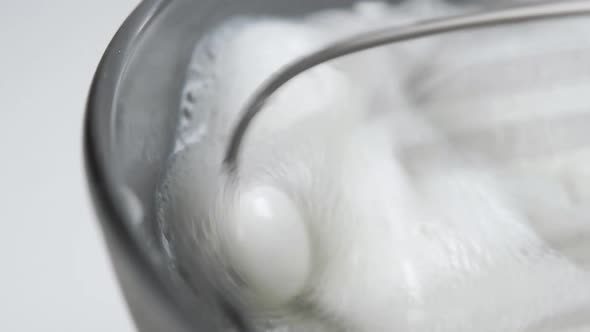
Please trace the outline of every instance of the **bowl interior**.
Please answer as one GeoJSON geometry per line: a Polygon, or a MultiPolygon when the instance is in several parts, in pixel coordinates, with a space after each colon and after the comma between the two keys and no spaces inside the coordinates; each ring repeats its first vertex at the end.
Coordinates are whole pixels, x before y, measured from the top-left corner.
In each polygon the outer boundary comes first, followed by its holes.
{"type": "MultiPolygon", "coordinates": [[[[168,160],[174,148],[174,140],[179,120],[183,87],[194,48],[207,32],[229,18],[237,16],[260,16],[271,15],[294,18],[323,9],[349,6],[355,2],[351,0],[205,0],[197,1],[178,0],[159,2],[155,1],[150,6],[152,12],[134,35],[115,45],[99,74],[100,81],[96,89],[97,109],[90,115],[94,133],[98,133],[96,146],[102,168],[106,175],[107,188],[125,225],[156,273],[161,273],[164,281],[174,284],[170,287],[186,294],[190,293],[191,300],[187,301],[201,308],[209,306],[198,303],[210,286],[205,279],[196,280],[192,275],[190,285],[183,282],[184,277],[171,267],[166,243],[162,239],[156,220],[155,195],[168,160]]],[[[440,99],[432,96],[420,96],[427,107],[429,100],[437,100],[431,107],[435,108],[440,99]]],[[[448,91],[438,92],[454,98],[458,92],[449,87],[448,91]]],[[[220,310],[209,308],[215,314],[223,315],[220,310]]],[[[497,147],[492,147],[489,154],[497,153],[497,147]]],[[[534,150],[534,144],[528,144],[528,150],[534,150]]]]}

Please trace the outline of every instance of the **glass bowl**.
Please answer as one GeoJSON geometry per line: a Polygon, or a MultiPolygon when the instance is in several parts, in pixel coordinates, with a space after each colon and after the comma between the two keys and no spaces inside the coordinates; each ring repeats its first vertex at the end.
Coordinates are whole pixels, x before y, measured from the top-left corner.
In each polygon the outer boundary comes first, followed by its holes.
{"type": "MultiPolygon", "coordinates": [[[[170,263],[168,245],[162,239],[154,206],[154,197],[172,151],[181,105],[183,87],[195,45],[214,27],[231,17],[244,15],[261,16],[268,15],[294,18],[323,9],[352,6],[354,0],[144,0],[122,26],[110,44],[97,70],[88,100],[84,137],[86,163],[89,185],[119,280],[133,316],[140,331],[249,331],[253,330],[239,308],[217,291],[206,277],[192,274],[188,277],[170,263]]],[[[488,153],[503,154],[493,147],[488,153]]],[[[532,145],[523,144],[528,152],[532,145]]],[[[460,93],[451,89],[449,94],[460,93]]],[[[522,154],[522,148],[514,153],[522,154]]],[[[586,143],[582,137],[579,142],[586,143]]]]}

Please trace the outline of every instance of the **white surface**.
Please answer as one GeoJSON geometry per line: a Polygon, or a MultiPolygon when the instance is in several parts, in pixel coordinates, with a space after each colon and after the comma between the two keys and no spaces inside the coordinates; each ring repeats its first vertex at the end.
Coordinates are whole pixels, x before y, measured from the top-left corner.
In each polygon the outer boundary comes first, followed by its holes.
{"type": "Polygon", "coordinates": [[[105,47],[121,23],[139,0],[106,0],[100,1],[78,0],[25,0],[21,1],[3,1],[0,7],[0,96],[0,215],[3,228],[0,234],[0,331],[113,332],[128,332],[134,330],[114,277],[95,218],[92,212],[85,186],[81,153],[81,128],[86,96],[93,73],[105,47]]]}

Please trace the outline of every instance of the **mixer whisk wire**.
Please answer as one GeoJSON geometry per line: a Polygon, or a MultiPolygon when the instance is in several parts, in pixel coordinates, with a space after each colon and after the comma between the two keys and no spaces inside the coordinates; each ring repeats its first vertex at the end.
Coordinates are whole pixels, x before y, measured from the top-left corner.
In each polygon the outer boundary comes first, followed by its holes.
{"type": "Polygon", "coordinates": [[[225,155],[224,164],[230,175],[237,172],[240,151],[244,138],[253,119],[260,113],[268,99],[287,82],[309,69],[331,60],[365,50],[394,43],[451,32],[463,30],[521,23],[556,18],[590,15],[590,0],[582,1],[557,1],[546,3],[515,6],[489,11],[453,16],[418,22],[405,26],[396,26],[360,34],[334,43],[314,53],[305,56],[287,65],[273,75],[259,87],[242,110],[240,119],[233,131],[225,155]]]}

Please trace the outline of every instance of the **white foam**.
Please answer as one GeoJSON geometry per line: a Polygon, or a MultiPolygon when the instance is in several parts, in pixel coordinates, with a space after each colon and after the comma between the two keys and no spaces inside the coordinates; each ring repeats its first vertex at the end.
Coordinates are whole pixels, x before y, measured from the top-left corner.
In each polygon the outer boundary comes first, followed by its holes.
{"type": "MultiPolygon", "coordinates": [[[[454,39],[437,42],[430,40],[383,48],[325,64],[296,78],[277,93],[252,127],[242,152],[241,179],[236,188],[220,172],[220,159],[237,114],[254,90],[279,67],[336,39],[384,25],[407,23],[428,15],[431,6],[395,7],[379,3],[364,3],[351,10],[332,10],[314,14],[300,21],[272,19],[242,20],[215,42],[214,59],[206,63],[192,62],[214,87],[204,95],[212,113],[203,118],[207,129],[174,159],[164,195],[170,199],[163,223],[177,223],[180,229],[208,228],[205,250],[240,277],[244,299],[250,302],[251,314],[263,318],[269,308],[282,313],[289,331],[330,331],[340,326],[358,332],[419,331],[462,332],[473,331],[514,332],[543,327],[543,322],[590,305],[590,271],[551,238],[588,229],[588,215],[578,207],[589,202],[589,192],[571,177],[587,181],[588,173],[580,165],[590,159],[584,154],[562,159],[561,165],[548,171],[538,164],[530,180],[512,180],[533,168],[525,163],[496,170],[462,145],[447,139],[459,111],[470,110],[473,121],[464,120],[459,129],[477,129],[480,123],[494,122],[502,115],[473,115],[478,104],[461,98],[460,110],[454,109],[443,78],[452,77],[461,65],[479,67],[495,59],[470,49],[461,60],[461,50],[448,50],[454,39]],[[429,164],[409,165],[404,158],[413,148],[428,145],[437,146],[442,157],[428,159],[429,164]],[[439,51],[455,65],[446,71],[442,60],[431,61],[430,55],[439,51]],[[415,90],[430,91],[431,101],[416,99],[415,90]],[[575,207],[568,197],[574,193],[579,201],[575,207]],[[428,113],[441,104],[441,114],[428,113]]],[[[516,46],[504,47],[498,35],[490,34],[478,41],[505,59],[511,59],[516,46]]],[[[455,88],[469,87],[469,75],[456,75],[455,88]]],[[[529,38],[545,39],[543,31],[529,30],[529,38]]],[[[517,104],[520,109],[544,103],[537,102],[517,104]]],[[[590,31],[590,27],[576,23],[576,31],[590,31]]],[[[437,5],[436,12],[457,11],[437,5]]],[[[519,120],[532,120],[534,115],[522,115],[519,120]]],[[[456,44],[465,46],[465,36],[456,44]]]]}

